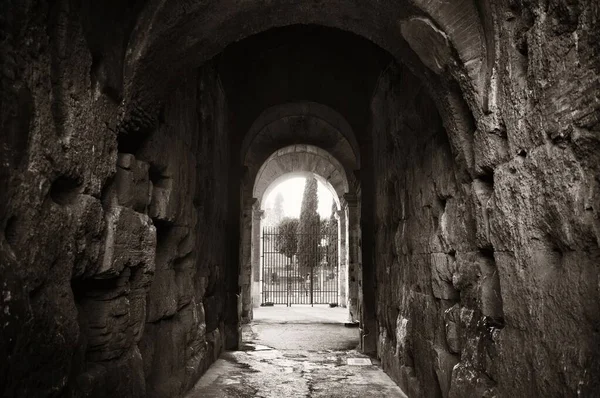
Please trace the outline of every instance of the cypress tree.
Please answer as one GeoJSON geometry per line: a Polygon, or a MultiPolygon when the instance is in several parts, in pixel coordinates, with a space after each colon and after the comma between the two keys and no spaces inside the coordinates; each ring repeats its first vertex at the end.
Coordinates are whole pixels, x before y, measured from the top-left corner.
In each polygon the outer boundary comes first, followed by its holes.
{"type": "Polygon", "coordinates": [[[281,223],[284,218],[284,212],[283,207],[284,199],[282,193],[278,192],[275,198],[274,202],[274,206],[268,220],[269,225],[273,226],[277,226],[281,223]]]}
{"type": "Polygon", "coordinates": [[[329,219],[326,223],[326,229],[325,236],[326,234],[327,244],[326,257],[328,266],[333,268],[337,266],[338,258],[337,248],[338,242],[338,221],[335,216],[337,209],[335,201],[332,205],[331,214],[329,219]]]}
{"type": "Polygon", "coordinates": [[[302,276],[311,273],[311,268],[319,266],[319,242],[320,222],[319,215],[317,211],[318,205],[317,181],[314,177],[307,179],[302,200],[301,210],[298,227],[298,257],[299,271],[302,276]]]}

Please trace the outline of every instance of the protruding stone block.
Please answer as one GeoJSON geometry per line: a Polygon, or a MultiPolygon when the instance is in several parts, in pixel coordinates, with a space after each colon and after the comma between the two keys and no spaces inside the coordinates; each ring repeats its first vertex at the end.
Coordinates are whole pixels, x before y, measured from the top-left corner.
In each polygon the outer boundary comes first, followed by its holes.
{"type": "Polygon", "coordinates": [[[104,212],[100,200],[88,195],[79,195],[75,204],[71,207],[74,215],[77,220],[77,228],[75,234],[76,238],[75,245],[75,259],[72,278],[76,278],[95,273],[101,255],[103,234],[105,225],[104,212]]]}
{"type": "Polygon", "coordinates": [[[508,142],[504,132],[500,131],[490,132],[476,130],[474,134],[474,142],[475,172],[479,174],[484,174],[490,172],[498,165],[504,162],[508,159],[508,142]]]}
{"type": "Polygon", "coordinates": [[[478,397],[493,397],[498,395],[495,392],[494,383],[483,373],[475,369],[468,364],[462,362],[455,366],[452,375],[452,382],[448,397],[451,398],[478,397]]]}
{"type": "Polygon", "coordinates": [[[472,184],[472,191],[474,195],[476,230],[476,239],[477,247],[482,248],[489,248],[492,246],[490,240],[490,220],[493,203],[493,185],[489,182],[477,178],[472,184]]]}
{"type": "Polygon", "coordinates": [[[145,212],[152,196],[152,184],[149,179],[149,164],[142,161],[137,161],[133,155],[127,154],[119,154],[117,172],[115,178],[116,195],[119,205],[131,208],[140,212],[145,212]]]}
{"type": "MultiPolygon", "coordinates": [[[[479,264],[481,260],[478,252],[469,252],[465,253],[456,253],[456,267],[453,276],[453,284],[456,289],[463,291],[468,290],[473,292],[472,296],[476,296],[475,292],[480,276],[479,264]]],[[[465,293],[469,293],[464,291],[461,297],[464,299],[465,293]]]]}
{"type": "Polygon", "coordinates": [[[452,377],[452,373],[454,368],[459,361],[457,356],[453,355],[442,349],[436,347],[435,351],[435,355],[436,353],[434,367],[435,371],[442,394],[443,398],[448,398],[451,385],[452,377]]]}
{"type": "Polygon", "coordinates": [[[130,170],[132,166],[135,162],[135,157],[133,154],[123,153],[119,153],[117,157],[117,165],[118,167],[123,169],[130,170]]]}
{"type": "Polygon", "coordinates": [[[404,318],[401,314],[399,314],[396,323],[396,355],[404,355],[405,351],[407,347],[408,339],[408,319],[404,318]]]}
{"type": "Polygon", "coordinates": [[[154,280],[148,293],[147,310],[147,322],[155,322],[163,318],[170,317],[176,313],[178,300],[178,289],[175,277],[175,270],[157,270],[155,274],[154,280]]]}
{"type": "Polygon", "coordinates": [[[445,332],[446,342],[451,353],[457,354],[461,351],[460,328],[460,306],[456,304],[444,312],[444,318],[445,332]]]}
{"type": "Polygon", "coordinates": [[[129,301],[127,297],[123,296],[109,301],[90,300],[85,303],[84,308],[87,314],[92,315],[88,317],[87,331],[88,347],[88,358],[92,361],[103,361],[118,358],[124,353],[133,341],[133,337],[129,329],[129,301]]]}
{"type": "Polygon", "coordinates": [[[156,184],[153,188],[152,193],[152,199],[150,204],[149,213],[151,218],[166,221],[174,221],[176,216],[172,202],[172,198],[173,192],[172,187],[173,183],[172,179],[163,179],[160,186],[156,184]]]}
{"type": "Polygon", "coordinates": [[[167,269],[171,269],[175,267],[179,269],[193,267],[193,256],[189,255],[190,243],[194,241],[195,234],[192,233],[189,227],[167,225],[159,225],[157,233],[160,238],[157,243],[156,266],[156,270],[167,269]],[[184,255],[180,254],[187,253],[184,255]]]}
{"type": "Polygon", "coordinates": [[[180,309],[185,306],[189,304],[194,299],[195,293],[194,282],[194,278],[196,270],[192,268],[183,268],[185,269],[176,270],[175,279],[177,286],[178,295],[177,302],[177,309],[180,309]]]}
{"type": "Polygon", "coordinates": [[[484,316],[487,316],[497,321],[503,320],[503,312],[499,273],[494,263],[493,259],[487,259],[487,261],[482,261],[480,264],[481,275],[480,290],[481,310],[484,316]]]}
{"type": "Polygon", "coordinates": [[[143,264],[151,273],[154,269],[154,259],[156,248],[156,230],[148,216],[136,212],[126,207],[117,206],[109,211],[106,216],[106,230],[105,249],[103,261],[95,277],[100,278],[111,278],[120,274],[126,266],[134,267],[143,264]]]}
{"type": "Polygon", "coordinates": [[[457,300],[460,296],[458,291],[452,286],[452,278],[454,273],[455,261],[451,256],[444,253],[435,253],[431,255],[431,273],[432,277],[431,282],[434,297],[447,300],[457,300]]]}

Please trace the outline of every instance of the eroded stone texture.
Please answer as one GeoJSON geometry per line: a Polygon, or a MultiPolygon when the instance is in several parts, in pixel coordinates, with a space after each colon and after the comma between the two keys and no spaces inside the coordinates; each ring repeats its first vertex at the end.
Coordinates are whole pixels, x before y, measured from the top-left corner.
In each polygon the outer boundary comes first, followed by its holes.
{"type": "Polygon", "coordinates": [[[460,291],[454,280],[458,267],[456,240],[460,235],[467,235],[464,225],[468,220],[461,223],[452,223],[451,214],[467,214],[461,202],[456,199],[460,188],[456,183],[448,144],[440,133],[442,129],[435,117],[435,107],[425,94],[414,88],[407,89],[403,95],[393,90],[401,81],[409,83],[410,72],[393,66],[382,78],[372,104],[375,123],[373,128],[374,150],[377,155],[374,172],[376,176],[376,245],[378,320],[380,330],[379,353],[384,367],[410,396],[447,396],[453,365],[459,359],[447,348],[443,316],[445,310],[460,299],[460,291]],[[417,109],[430,115],[422,120],[417,109]]]}
{"type": "MultiPolygon", "coordinates": [[[[599,12],[598,2],[582,0],[514,1],[377,1],[350,0],[314,1],[169,1],[97,2],[5,0],[0,5],[0,391],[2,396],[181,396],[224,348],[235,348],[238,298],[239,187],[243,136],[260,113],[286,103],[314,103],[334,109],[349,122],[358,139],[339,144],[337,132],[307,114],[285,115],[277,125],[294,133],[305,125],[313,130],[303,136],[344,156],[342,164],[353,164],[347,148],[358,149],[366,167],[354,176],[364,187],[354,187],[363,204],[348,238],[358,243],[350,254],[350,307],[371,344],[376,336],[383,365],[411,397],[522,396],[600,396],[598,263],[600,259],[599,12]],[[297,41],[291,46],[269,38],[250,64],[240,61],[231,71],[227,94],[235,115],[231,115],[214,63],[205,63],[230,43],[270,28],[303,23],[278,37],[297,41]],[[320,24],[359,34],[370,41],[327,28],[315,29],[306,46],[303,24],[320,24]],[[393,57],[401,66],[391,65],[374,86],[382,68],[393,57]],[[251,75],[265,73],[246,85],[251,75]]],[[[250,59],[243,44],[234,60],[250,59]]]]}
{"type": "Polygon", "coordinates": [[[116,156],[116,139],[114,131],[118,104],[104,94],[92,95],[90,89],[94,82],[89,72],[92,56],[88,50],[82,24],[68,22],[81,19],[84,12],[78,7],[67,7],[64,1],[51,3],[8,1],[0,4],[0,54],[0,178],[1,182],[0,197],[0,289],[2,321],[0,328],[0,391],[3,396],[46,396],[66,391],[74,381],[69,375],[72,369],[78,367],[77,349],[81,336],[77,309],[71,284],[73,279],[87,273],[94,273],[102,258],[104,219],[104,212],[99,199],[102,187],[113,173],[116,156]]]}
{"type": "MultiPolygon", "coordinates": [[[[490,115],[481,115],[475,110],[473,121],[458,126],[471,127],[462,137],[451,132],[447,143],[432,103],[407,87],[407,71],[393,68],[383,75],[373,100],[375,175],[377,179],[377,249],[379,354],[386,369],[408,391],[415,391],[416,396],[594,396],[600,389],[599,381],[589,375],[597,374],[598,342],[598,270],[592,265],[598,262],[597,192],[598,160],[589,150],[598,151],[598,101],[585,94],[598,88],[598,60],[590,57],[599,50],[591,44],[579,49],[578,43],[593,30],[598,7],[584,2],[556,2],[544,6],[516,3],[507,8],[499,2],[493,5],[498,15],[509,15],[495,37],[500,47],[500,62],[491,82],[501,88],[489,97],[490,115]]],[[[448,128],[447,116],[443,99],[440,113],[448,128]]]]}
{"type": "Polygon", "coordinates": [[[113,31],[114,36],[94,36],[99,17],[93,7],[81,7],[63,0],[48,5],[29,2],[7,2],[0,5],[2,42],[1,139],[1,288],[0,394],[4,396],[176,396],[185,392],[223,349],[223,314],[210,314],[218,320],[211,330],[206,331],[204,297],[223,299],[224,242],[226,210],[228,150],[226,105],[214,69],[191,73],[187,90],[178,90],[167,103],[162,125],[144,124],[157,132],[147,137],[148,129],[117,138],[123,52],[123,30],[131,29],[136,16],[133,9],[121,10],[115,21],[126,21],[119,28],[101,27],[113,31]],[[197,234],[202,225],[211,225],[212,234],[197,234]]]}
{"type": "Polygon", "coordinates": [[[140,344],[148,396],[178,396],[188,390],[220,353],[224,345],[224,306],[214,306],[214,302],[225,303],[224,284],[226,259],[225,242],[225,222],[227,215],[227,166],[229,161],[226,111],[226,105],[214,70],[208,65],[204,70],[189,74],[170,98],[164,109],[164,121],[140,149],[138,156],[148,162],[153,193],[147,211],[157,227],[156,274],[147,295],[146,331],[140,344]]]}

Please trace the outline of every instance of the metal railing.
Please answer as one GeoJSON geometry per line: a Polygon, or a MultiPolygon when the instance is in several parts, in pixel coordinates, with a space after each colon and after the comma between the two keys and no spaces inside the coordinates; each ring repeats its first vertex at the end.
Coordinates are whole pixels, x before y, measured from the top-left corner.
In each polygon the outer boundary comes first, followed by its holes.
{"type": "Polygon", "coordinates": [[[338,303],[338,233],[323,231],[319,228],[315,228],[307,233],[295,233],[297,250],[284,250],[283,246],[291,243],[283,241],[291,238],[282,234],[278,227],[264,227],[262,234],[262,259],[261,263],[262,291],[262,305],[283,304],[290,306],[294,304],[325,304],[338,303]]]}

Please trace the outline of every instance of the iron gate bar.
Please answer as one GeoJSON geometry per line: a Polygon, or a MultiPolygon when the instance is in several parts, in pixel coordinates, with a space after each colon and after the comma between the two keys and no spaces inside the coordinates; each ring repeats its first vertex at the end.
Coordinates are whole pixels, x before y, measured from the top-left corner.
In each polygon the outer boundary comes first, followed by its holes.
{"type": "Polygon", "coordinates": [[[307,235],[311,252],[309,257],[317,260],[309,263],[309,269],[302,274],[298,262],[298,256],[295,255],[291,258],[284,255],[277,250],[277,241],[281,231],[276,227],[264,227],[262,237],[262,304],[284,304],[288,306],[295,304],[322,304],[337,303],[338,285],[338,241],[337,230],[333,233],[323,233],[320,228],[315,228],[307,234],[297,234],[297,239],[302,235],[307,235]]]}

